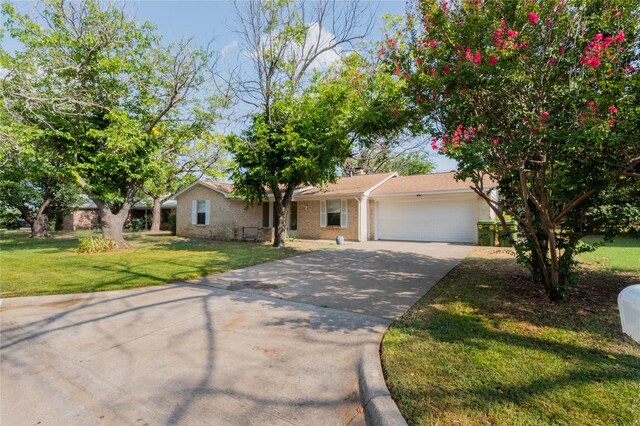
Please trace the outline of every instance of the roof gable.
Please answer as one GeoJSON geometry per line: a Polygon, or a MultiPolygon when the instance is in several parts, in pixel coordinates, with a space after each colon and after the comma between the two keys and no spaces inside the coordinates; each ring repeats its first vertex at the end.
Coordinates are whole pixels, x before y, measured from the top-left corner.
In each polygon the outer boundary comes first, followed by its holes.
{"type": "MultiPolygon", "coordinates": [[[[401,195],[406,194],[448,192],[461,192],[472,191],[473,184],[471,180],[458,181],[454,178],[455,172],[444,172],[418,175],[400,176],[396,176],[386,181],[372,192],[371,196],[401,195]]],[[[485,188],[492,188],[496,186],[490,179],[486,178],[484,182],[485,188]]]]}
{"type": "Polygon", "coordinates": [[[324,187],[320,188],[316,187],[312,187],[299,193],[297,197],[301,198],[340,195],[367,195],[388,180],[397,175],[397,173],[393,172],[391,173],[369,174],[349,176],[340,177],[335,183],[330,183],[324,187]]]}

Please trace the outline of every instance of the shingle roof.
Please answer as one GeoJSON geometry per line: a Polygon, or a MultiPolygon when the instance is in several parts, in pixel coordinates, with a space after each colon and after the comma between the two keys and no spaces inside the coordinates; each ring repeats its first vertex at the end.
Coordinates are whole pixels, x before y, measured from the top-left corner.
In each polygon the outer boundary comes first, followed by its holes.
{"type": "MultiPolygon", "coordinates": [[[[402,176],[397,176],[390,179],[370,193],[373,197],[381,195],[425,193],[434,192],[464,190],[469,190],[473,184],[470,180],[458,181],[454,179],[455,172],[446,172],[442,173],[435,173],[418,175],[402,176]]],[[[486,189],[496,187],[489,179],[485,179],[484,183],[486,189]]]]}
{"type": "Polygon", "coordinates": [[[202,180],[201,183],[210,188],[224,193],[229,194],[233,191],[234,187],[233,184],[229,183],[206,181],[202,180]]]}
{"type": "Polygon", "coordinates": [[[317,196],[328,195],[335,195],[358,194],[364,193],[370,190],[395,174],[396,173],[382,173],[378,174],[370,174],[342,177],[337,180],[336,183],[331,183],[322,188],[313,187],[298,194],[297,197],[317,196]]]}

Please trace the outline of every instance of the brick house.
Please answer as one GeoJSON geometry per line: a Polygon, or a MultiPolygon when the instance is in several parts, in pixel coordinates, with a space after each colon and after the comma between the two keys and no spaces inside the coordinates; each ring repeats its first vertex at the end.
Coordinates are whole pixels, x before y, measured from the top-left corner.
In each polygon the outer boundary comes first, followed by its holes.
{"type": "MultiPolygon", "coordinates": [[[[91,200],[86,201],[64,217],[62,229],[70,231],[95,229],[99,228],[99,223],[97,207],[91,200]]],[[[129,215],[125,224],[125,228],[131,228],[132,220],[137,219],[143,220],[147,217],[149,227],[151,223],[150,219],[152,212],[151,208],[143,203],[136,203],[130,210],[129,215]]],[[[168,230],[170,226],[169,222],[169,218],[172,214],[176,214],[176,201],[173,199],[169,199],[162,204],[160,230],[168,230]]]]}
{"type": "MultiPolygon", "coordinates": [[[[407,176],[400,176],[396,173],[366,174],[339,178],[337,182],[321,188],[309,186],[299,188],[295,191],[287,220],[287,233],[303,239],[335,239],[338,234],[351,241],[379,240],[438,241],[465,243],[477,243],[476,225],[478,220],[494,218],[493,213],[484,200],[470,189],[471,182],[455,180],[452,172],[407,176]]],[[[203,237],[227,240],[249,238],[268,240],[272,238],[274,222],[273,196],[269,196],[261,205],[248,206],[233,195],[233,185],[228,183],[198,181],[176,194],[177,235],[188,237],[203,237]]],[[[497,196],[494,190],[491,195],[497,196]]]]}

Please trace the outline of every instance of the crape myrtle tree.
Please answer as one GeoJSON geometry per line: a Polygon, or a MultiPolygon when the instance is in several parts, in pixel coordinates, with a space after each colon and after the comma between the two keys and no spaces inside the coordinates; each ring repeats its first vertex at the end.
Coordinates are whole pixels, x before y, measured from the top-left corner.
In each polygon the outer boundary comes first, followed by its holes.
{"type": "Polygon", "coordinates": [[[4,102],[11,118],[25,126],[32,126],[44,132],[43,139],[56,141],[65,155],[66,170],[75,177],[85,194],[96,203],[104,238],[109,238],[124,246],[123,227],[134,200],[145,182],[156,170],[158,162],[180,148],[173,144],[178,138],[166,137],[165,133],[188,116],[188,111],[203,97],[198,93],[207,80],[211,54],[191,47],[189,40],[165,47],[151,24],[138,22],[128,17],[124,10],[96,0],[86,0],[81,2],[47,1],[38,5],[41,9],[39,14],[21,14],[9,2],[2,5],[7,33],[21,45],[12,55],[2,52],[7,64],[3,82],[4,102]]]}
{"type": "Polygon", "coordinates": [[[531,270],[534,281],[541,284],[551,299],[562,299],[577,280],[575,254],[581,250],[580,239],[603,221],[591,220],[611,199],[611,192],[629,185],[640,175],[640,89],[638,68],[638,1],[555,0],[533,1],[444,1],[422,0],[410,4],[406,16],[393,21],[379,52],[395,75],[407,83],[407,95],[418,112],[414,119],[421,120],[432,137],[432,146],[459,162],[458,179],[469,178],[475,183],[473,189],[485,199],[503,222],[505,213],[518,221],[524,241],[516,245],[519,260],[531,270]],[[487,176],[499,185],[500,201],[493,201],[482,184],[487,176]]]}
{"type": "Polygon", "coordinates": [[[369,33],[372,21],[368,3],[359,1],[321,1],[299,2],[288,0],[252,0],[237,3],[239,32],[242,47],[247,53],[249,67],[234,73],[233,85],[241,102],[252,110],[250,124],[241,137],[231,137],[229,147],[236,163],[232,173],[236,193],[250,203],[264,202],[268,190],[273,194],[276,218],[274,247],[282,247],[285,243],[285,219],[296,187],[302,184],[318,185],[336,179],[338,167],[343,164],[356,140],[365,141],[378,131],[391,132],[392,127],[385,117],[394,110],[399,121],[401,108],[389,99],[396,95],[401,99],[401,92],[397,90],[398,83],[382,73],[366,74],[358,68],[366,62],[355,56],[346,61],[340,71],[316,73],[338,59],[345,48],[352,48],[369,33]],[[380,110],[387,112],[383,121],[380,110]],[[389,87],[390,94],[380,89],[389,87]]]}

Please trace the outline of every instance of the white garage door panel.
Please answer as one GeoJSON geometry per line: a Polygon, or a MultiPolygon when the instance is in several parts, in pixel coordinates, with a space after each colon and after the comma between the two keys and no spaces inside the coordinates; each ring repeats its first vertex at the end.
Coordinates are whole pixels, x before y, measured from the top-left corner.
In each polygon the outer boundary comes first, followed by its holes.
{"type": "Polygon", "coordinates": [[[476,243],[476,210],[477,206],[475,200],[456,200],[452,201],[440,200],[424,201],[380,201],[378,207],[378,238],[390,240],[429,241],[457,242],[476,243]]]}

